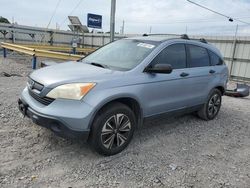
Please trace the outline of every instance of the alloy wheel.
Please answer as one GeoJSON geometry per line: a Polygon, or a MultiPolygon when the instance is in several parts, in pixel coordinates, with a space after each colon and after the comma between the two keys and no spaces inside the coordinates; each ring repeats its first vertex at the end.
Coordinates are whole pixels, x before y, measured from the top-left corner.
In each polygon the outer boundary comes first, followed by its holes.
{"type": "Polygon", "coordinates": [[[221,103],[221,99],[219,95],[218,94],[214,94],[210,99],[208,105],[208,113],[210,117],[211,117],[215,116],[218,112],[220,108],[221,103]]]}
{"type": "Polygon", "coordinates": [[[129,134],[131,130],[131,123],[129,119],[125,114],[120,113],[112,116],[106,121],[102,129],[101,135],[101,139],[103,146],[107,149],[114,149],[122,146],[128,140],[129,134]]]}

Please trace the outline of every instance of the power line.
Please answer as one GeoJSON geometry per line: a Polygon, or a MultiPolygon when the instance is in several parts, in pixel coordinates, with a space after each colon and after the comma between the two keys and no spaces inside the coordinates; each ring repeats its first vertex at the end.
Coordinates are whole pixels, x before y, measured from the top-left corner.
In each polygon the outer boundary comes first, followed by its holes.
{"type": "MultiPolygon", "coordinates": [[[[158,22],[148,22],[132,21],[126,20],[127,23],[144,24],[155,25],[161,25],[176,24],[191,23],[198,23],[198,21],[200,25],[200,22],[224,22],[224,20],[212,19],[184,19],[182,20],[168,20],[172,22],[166,22],[162,23],[158,22]]],[[[250,18],[249,15],[248,17],[244,17],[238,18],[236,19],[246,18],[250,18]]]]}
{"type": "MultiPolygon", "coordinates": [[[[208,19],[185,19],[171,20],[167,20],[170,22],[160,22],[156,20],[152,22],[135,21],[133,20],[134,21],[128,20],[126,20],[126,22],[131,23],[147,24],[158,25],[170,24],[179,23],[189,23],[206,22],[221,22],[225,20],[219,20],[216,18],[210,18],[208,19]]],[[[250,19],[249,14],[240,14],[242,15],[237,15],[236,19],[250,19]]],[[[118,18],[117,21],[121,22],[124,20],[118,18]]]]}
{"type": "Polygon", "coordinates": [[[194,2],[190,0],[187,0],[187,1],[200,7],[210,11],[216,14],[220,15],[229,19],[232,18],[228,16],[213,10],[204,6],[194,2]]]}
{"type": "Polygon", "coordinates": [[[237,21],[245,24],[250,25],[250,23],[240,20],[236,18],[232,18],[237,21]]]}
{"type": "Polygon", "coordinates": [[[246,7],[245,6],[241,7],[238,2],[236,3],[235,4],[234,2],[235,1],[231,0],[232,3],[234,3],[234,6],[235,5],[240,8],[242,9],[242,8],[246,10],[249,11],[250,11],[250,8],[246,7]]]}
{"type": "Polygon", "coordinates": [[[233,22],[231,21],[235,20],[242,23],[249,25],[250,25],[250,23],[240,20],[236,18],[233,18],[231,17],[216,11],[204,6],[190,0],[187,0],[188,2],[200,7],[207,10],[219,15],[229,19],[229,21],[233,22]]]}
{"type": "MultiPolygon", "coordinates": [[[[79,0],[79,1],[76,5],[71,11],[68,15],[70,15],[79,7],[77,6],[81,6],[80,5],[83,1],[84,0],[79,0]]],[[[60,26],[69,18],[67,17],[61,22],[62,23],[57,26],[60,28],[60,26]]],[[[55,32],[53,32],[51,38],[55,36],[54,35],[57,33],[55,32]]],[[[44,38],[43,36],[40,42],[42,42],[44,38]]],[[[60,0],[57,2],[62,1],[60,0]]],[[[58,5],[59,7],[59,2],[58,5]]]]}
{"type": "Polygon", "coordinates": [[[52,20],[55,15],[56,12],[62,0],[58,0],[58,1],[52,15],[46,28],[48,28],[51,23],[52,20]]]}
{"type": "MultiPolygon", "coordinates": [[[[71,15],[80,5],[83,1],[84,0],[79,0],[79,1],[76,5],[71,11],[68,15],[71,15]]],[[[66,17],[59,25],[59,27],[66,22],[64,21],[67,21],[68,17],[66,17]]]]}
{"type": "MultiPolygon", "coordinates": [[[[47,30],[49,26],[50,25],[53,18],[58,8],[60,3],[61,3],[61,0],[58,0],[58,1],[52,15],[46,28],[47,30]]],[[[45,34],[44,34],[41,39],[40,42],[42,42],[44,40],[45,36],[45,34]]],[[[46,34],[46,29],[45,32],[46,34]]]]}

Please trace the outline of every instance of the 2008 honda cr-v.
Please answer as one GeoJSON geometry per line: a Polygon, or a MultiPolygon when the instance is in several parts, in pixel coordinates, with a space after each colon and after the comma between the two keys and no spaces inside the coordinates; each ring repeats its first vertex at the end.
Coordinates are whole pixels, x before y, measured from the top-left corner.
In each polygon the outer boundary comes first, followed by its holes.
{"type": "Polygon", "coordinates": [[[34,72],[29,76],[27,86],[23,91],[18,102],[20,111],[31,119],[37,124],[50,129],[60,136],[89,140],[95,150],[101,154],[112,155],[122,151],[130,142],[136,127],[142,125],[144,120],[150,118],[161,115],[172,114],[179,112],[183,113],[196,111],[202,119],[211,120],[215,118],[221,108],[221,99],[226,87],[228,76],[228,70],[222,59],[222,56],[218,50],[204,40],[198,41],[184,37],[176,39],[168,39],[158,36],[145,36],[118,40],[103,47],[77,62],[69,62],[40,69],[34,72]]]}

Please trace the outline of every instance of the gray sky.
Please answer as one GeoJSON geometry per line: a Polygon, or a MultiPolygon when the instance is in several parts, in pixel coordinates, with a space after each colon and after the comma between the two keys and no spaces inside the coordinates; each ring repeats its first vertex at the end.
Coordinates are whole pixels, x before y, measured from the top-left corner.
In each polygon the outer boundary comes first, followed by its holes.
{"type": "MultiPolygon", "coordinates": [[[[185,0],[117,0],[116,23],[116,31],[119,32],[122,24],[122,20],[125,20],[125,33],[148,33],[152,26],[152,33],[185,33],[186,27],[188,34],[225,35],[234,35],[236,24],[239,23],[239,34],[244,35],[250,35],[250,25],[243,25],[242,23],[234,22],[229,22],[227,19],[189,3],[185,0]]],[[[11,21],[14,19],[17,24],[43,27],[47,27],[50,19],[55,9],[58,2],[60,1],[58,8],[53,18],[49,28],[56,28],[56,23],[59,24],[61,29],[67,30],[68,21],[67,18],[68,15],[78,16],[84,25],[86,23],[87,17],[87,13],[94,13],[103,15],[103,31],[109,31],[110,0],[25,0],[0,0],[0,16],[6,17],[11,21]]],[[[215,10],[230,16],[234,18],[238,18],[250,23],[250,0],[192,0],[194,1],[215,10]]]]}

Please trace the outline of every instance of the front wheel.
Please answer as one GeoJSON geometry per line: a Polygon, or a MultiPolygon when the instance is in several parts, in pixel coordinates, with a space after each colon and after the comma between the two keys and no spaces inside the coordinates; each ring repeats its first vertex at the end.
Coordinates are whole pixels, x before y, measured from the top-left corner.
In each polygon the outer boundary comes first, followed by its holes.
{"type": "Polygon", "coordinates": [[[217,115],[219,111],[221,106],[222,96],[221,91],[217,89],[213,89],[210,93],[206,102],[203,106],[198,112],[198,116],[203,119],[208,121],[214,119],[217,115]]]}
{"type": "Polygon", "coordinates": [[[94,149],[99,153],[103,155],[113,155],[118,153],[125,149],[128,145],[132,138],[134,132],[136,120],[135,121],[135,116],[132,110],[127,106],[123,104],[119,103],[114,103],[105,107],[99,112],[95,118],[92,128],[90,138],[91,143],[94,149]]]}

